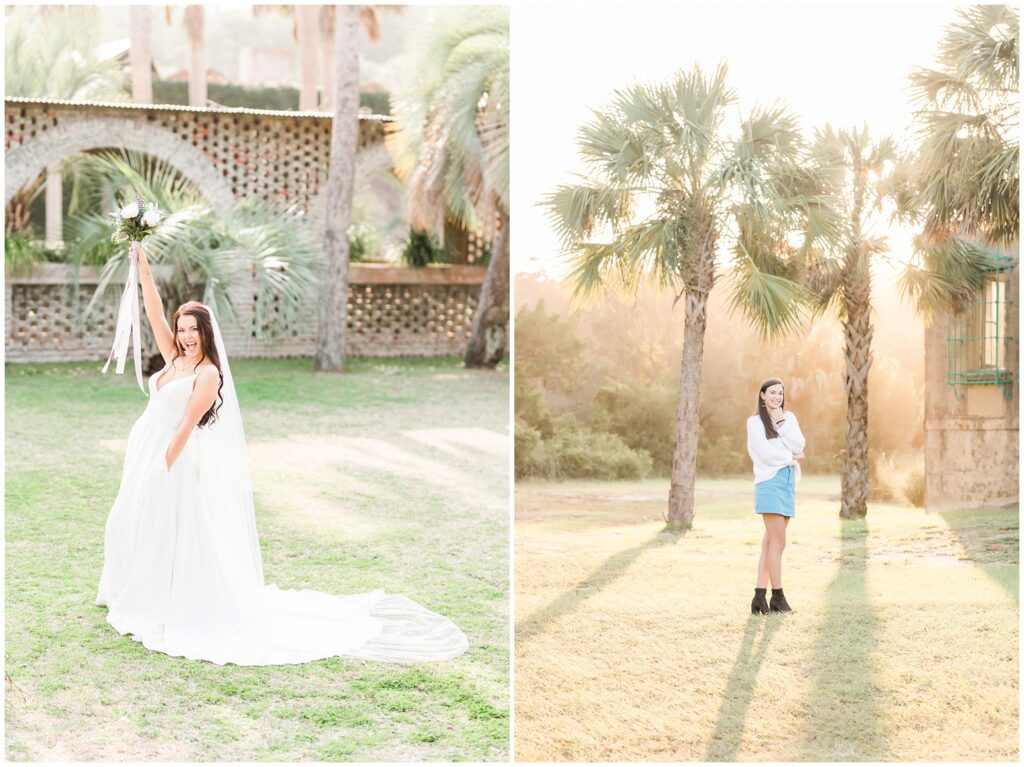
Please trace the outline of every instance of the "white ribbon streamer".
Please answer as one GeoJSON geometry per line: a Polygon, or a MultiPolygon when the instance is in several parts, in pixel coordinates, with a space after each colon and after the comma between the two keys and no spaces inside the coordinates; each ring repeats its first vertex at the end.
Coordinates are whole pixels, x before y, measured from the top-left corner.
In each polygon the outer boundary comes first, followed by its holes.
{"type": "Polygon", "coordinates": [[[129,273],[119,307],[113,349],[101,372],[106,373],[112,359],[116,357],[117,362],[115,370],[116,374],[123,374],[127,358],[129,344],[134,334],[134,364],[137,381],[141,391],[148,396],[142,382],[141,330],[137,288],[138,277],[137,268],[137,253],[138,243],[132,241],[129,252],[129,273]]]}

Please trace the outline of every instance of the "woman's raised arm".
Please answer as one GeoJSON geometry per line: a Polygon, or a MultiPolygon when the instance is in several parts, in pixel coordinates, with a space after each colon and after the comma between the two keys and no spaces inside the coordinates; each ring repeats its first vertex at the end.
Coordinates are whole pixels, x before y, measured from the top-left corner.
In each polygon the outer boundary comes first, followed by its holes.
{"type": "Polygon", "coordinates": [[[155,337],[159,349],[166,363],[170,363],[174,356],[174,341],[173,332],[164,314],[163,307],[148,261],[140,245],[136,244],[135,249],[138,259],[138,268],[142,287],[144,307],[155,337]]]}

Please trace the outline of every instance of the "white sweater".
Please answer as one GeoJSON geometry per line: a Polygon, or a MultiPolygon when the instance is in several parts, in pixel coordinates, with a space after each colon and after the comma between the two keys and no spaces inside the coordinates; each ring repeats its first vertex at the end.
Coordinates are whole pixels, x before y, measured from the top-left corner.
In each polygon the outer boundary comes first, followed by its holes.
{"type": "Polygon", "coordinates": [[[779,435],[777,439],[766,439],[764,426],[759,416],[751,416],[747,422],[747,448],[753,462],[755,484],[771,479],[782,468],[795,464],[796,480],[800,478],[799,462],[794,459],[794,454],[802,451],[805,446],[805,440],[796,417],[791,411],[784,411],[785,422],[776,429],[779,435]]]}

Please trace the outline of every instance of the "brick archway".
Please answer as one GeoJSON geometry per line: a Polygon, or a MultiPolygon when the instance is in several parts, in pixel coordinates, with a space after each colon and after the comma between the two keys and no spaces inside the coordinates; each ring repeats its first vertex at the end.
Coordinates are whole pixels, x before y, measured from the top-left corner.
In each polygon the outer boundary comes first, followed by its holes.
{"type": "MultiPolygon", "coordinates": [[[[230,205],[248,196],[308,210],[326,178],[330,152],[331,114],[116,103],[91,103],[50,100],[5,98],[6,200],[50,163],[75,152],[105,146],[127,146],[167,160],[189,178],[212,203],[230,205]]],[[[359,115],[358,164],[367,150],[377,157],[389,118],[359,115]]]]}
{"type": "Polygon", "coordinates": [[[215,170],[209,159],[201,150],[178,137],[173,132],[144,120],[130,120],[101,117],[95,117],[62,124],[8,149],[5,160],[5,205],[26,184],[45,170],[47,166],[70,155],[94,149],[117,147],[141,152],[167,162],[185,176],[210,203],[218,207],[230,208],[237,203],[230,184],[215,170]]]}

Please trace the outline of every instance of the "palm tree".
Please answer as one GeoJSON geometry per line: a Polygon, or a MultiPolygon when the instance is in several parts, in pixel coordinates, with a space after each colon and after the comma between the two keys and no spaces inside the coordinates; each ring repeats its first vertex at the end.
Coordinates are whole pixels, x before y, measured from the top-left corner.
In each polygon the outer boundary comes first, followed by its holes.
{"type": "MultiPolygon", "coordinates": [[[[319,42],[321,49],[322,79],[323,83],[319,106],[320,111],[329,111],[333,109],[332,99],[334,92],[334,69],[336,64],[335,51],[335,5],[321,5],[320,10],[319,27],[320,35],[319,42]]],[[[360,5],[358,13],[361,27],[370,42],[375,43],[379,41],[380,35],[377,12],[385,9],[395,13],[401,13],[401,6],[382,6],[378,8],[360,5]]]]}
{"type": "Polygon", "coordinates": [[[921,234],[916,241],[916,261],[902,274],[901,285],[926,315],[962,309],[981,287],[986,271],[992,267],[992,255],[986,247],[1016,248],[1019,234],[1019,14],[1012,6],[980,5],[957,11],[958,20],[947,28],[939,46],[937,68],[920,68],[910,76],[914,94],[920,108],[915,117],[919,146],[906,175],[903,212],[921,224],[921,234]]]}
{"type": "MultiPolygon", "coordinates": [[[[124,78],[116,61],[99,59],[94,52],[100,15],[95,8],[79,7],[41,9],[17,7],[7,14],[5,36],[5,91],[8,96],[86,100],[123,100],[126,96],[124,78]]],[[[46,201],[46,243],[56,245],[63,241],[63,196],[61,162],[56,162],[47,168],[45,187],[46,201]]],[[[34,182],[21,191],[8,203],[6,211],[8,233],[28,229],[30,204],[43,189],[42,183],[34,182]]]]}
{"type": "Polygon", "coordinates": [[[185,7],[184,18],[184,24],[190,47],[190,59],[188,89],[189,106],[207,106],[207,73],[204,30],[204,9],[202,5],[189,5],[185,7]]]}
{"type": "Polygon", "coordinates": [[[444,10],[420,35],[409,62],[409,80],[395,100],[396,120],[388,142],[394,156],[396,172],[406,183],[412,226],[440,232],[446,216],[468,229],[480,230],[496,238],[479,297],[465,357],[467,367],[493,367],[503,358],[508,344],[510,231],[509,192],[509,9],[501,6],[475,6],[444,10]]]}
{"type": "Polygon", "coordinates": [[[153,103],[152,76],[151,18],[151,6],[132,5],[129,11],[130,57],[132,101],[138,103],[153,103]]]}
{"type": "Polygon", "coordinates": [[[357,47],[359,16],[356,6],[337,6],[335,21],[335,54],[336,58],[334,104],[332,127],[330,162],[325,191],[326,206],[323,245],[326,268],[323,293],[320,304],[318,337],[314,362],[316,370],[343,372],[346,364],[346,335],[350,249],[347,233],[352,221],[352,202],[354,187],[355,161],[358,144],[359,60],[357,47]]]}
{"type": "Polygon", "coordinates": [[[736,98],[727,84],[724,63],[708,76],[697,66],[658,85],[635,84],[616,92],[610,106],[581,128],[576,142],[589,171],[576,183],[561,186],[545,200],[566,253],[572,258],[576,296],[585,296],[606,285],[633,290],[642,278],[676,289],[685,306],[680,384],[667,519],[669,527],[689,527],[693,518],[703,352],[708,296],[716,281],[718,250],[726,239],[732,240],[736,267],[733,301],[768,333],[783,332],[799,323],[802,289],[792,280],[796,263],[835,228],[812,173],[798,165],[801,142],[795,119],[782,108],[756,109],[733,136],[726,131],[727,111],[736,98]],[[802,245],[790,245],[794,232],[804,232],[802,245]],[[795,256],[788,261],[779,257],[780,250],[795,256]],[[607,228],[606,242],[597,241],[607,228]]]}
{"type": "Polygon", "coordinates": [[[323,251],[326,263],[326,276],[320,303],[318,337],[314,363],[316,370],[343,372],[346,364],[346,338],[350,251],[348,231],[353,219],[352,206],[359,129],[358,116],[360,95],[358,33],[360,24],[373,42],[379,38],[375,10],[364,6],[336,6],[331,21],[334,26],[334,90],[331,100],[333,111],[330,164],[325,189],[325,227],[323,233],[323,251]]]}
{"type": "Polygon", "coordinates": [[[319,44],[321,53],[322,81],[319,107],[320,111],[329,111],[333,109],[334,81],[334,69],[336,65],[335,46],[335,8],[333,4],[319,6],[319,44]]]}
{"type": "Polygon", "coordinates": [[[845,366],[843,379],[847,400],[847,427],[844,460],[841,476],[841,518],[864,518],[870,493],[868,439],[868,375],[872,363],[871,282],[872,257],[887,251],[884,238],[873,237],[873,228],[886,196],[888,176],[897,160],[894,142],[888,137],[872,140],[867,129],[836,130],[827,125],[816,133],[808,163],[826,170],[826,191],[830,196],[835,210],[842,215],[845,225],[834,238],[813,254],[807,265],[807,283],[810,289],[809,297],[818,314],[836,304],[843,329],[845,366]]]}
{"type": "Polygon", "coordinates": [[[231,210],[214,209],[172,166],[160,160],[123,149],[85,155],[81,161],[84,175],[82,205],[87,212],[70,217],[72,265],[102,265],[101,279],[89,307],[94,307],[112,281],[123,281],[127,265],[127,249],[112,245],[107,215],[137,193],[169,213],[153,235],[144,240],[151,261],[171,266],[166,287],[169,313],[186,300],[196,299],[212,305],[219,316],[238,319],[228,288],[239,279],[257,275],[256,310],[253,327],[258,335],[284,330],[308,301],[316,283],[317,252],[295,211],[278,211],[259,201],[247,200],[231,210]],[[280,308],[275,318],[274,305],[280,308]]]}
{"type": "Polygon", "coordinates": [[[317,67],[320,9],[314,5],[295,5],[294,9],[295,25],[297,33],[297,45],[299,54],[300,86],[300,111],[314,111],[318,108],[317,99],[317,67]]]}

